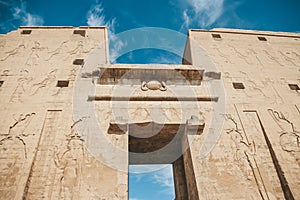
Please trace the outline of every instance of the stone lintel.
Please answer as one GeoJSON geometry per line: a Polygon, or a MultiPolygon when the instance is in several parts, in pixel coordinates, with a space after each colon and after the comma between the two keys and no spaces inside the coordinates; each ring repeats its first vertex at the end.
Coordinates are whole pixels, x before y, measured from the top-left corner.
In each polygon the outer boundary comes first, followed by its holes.
{"type": "Polygon", "coordinates": [[[144,138],[148,138],[153,136],[157,134],[170,134],[174,137],[178,132],[183,132],[183,131],[188,134],[199,135],[202,133],[205,126],[205,122],[199,122],[189,123],[189,119],[186,124],[176,123],[168,123],[162,124],[151,121],[150,122],[132,123],[116,122],[114,121],[110,122],[110,125],[108,130],[108,134],[114,134],[119,135],[124,134],[128,131],[130,135],[135,136],[141,136],[144,138]]]}
{"type": "Polygon", "coordinates": [[[166,96],[161,96],[157,97],[151,96],[134,96],[136,97],[124,96],[88,96],[88,101],[170,101],[174,102],[187,101],[197,101],[212,102],[216,102],[218,101],[218,97],[184,97],[166,96]]]}

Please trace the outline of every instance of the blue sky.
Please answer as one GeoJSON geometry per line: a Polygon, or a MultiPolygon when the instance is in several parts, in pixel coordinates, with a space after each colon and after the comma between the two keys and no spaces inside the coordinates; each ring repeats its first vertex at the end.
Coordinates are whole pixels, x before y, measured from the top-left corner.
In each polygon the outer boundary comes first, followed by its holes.
{"type": "Polygon", "coordinates": [[[147,1],[135,0],[41,0],[0,0],[0,33],[4,33],[16,29],[21,25],[66,25],[70,26],[91,25],[106,25],[110,27],[110,37],[111,35],[110,47],[113,53],[115,52],[118,56],[113,56],[117,60],[112,62],[127,63],[181,63],[180,56],[173,55],[168,52],[152,49],[144,49],[141,51],[136,51],[122,55],[118,55],[118,51],[123,45],[122,41],[117,40],[118,33],[135,28],[148,27],[160,27],[169,29],[186,34],[189,28],[195,28],[208,29],[220,27],[291,32],[300,32],[300,0],[243,0],[239,1],[229,0],[149,0],[147,1]]]}
{"type": "MultiPolygon", "coordinates": [[[[113,62],[122,63],[181,63],[181,55],[177,55],[166,50],[150,48],[136,50],[124,54],[120,54],[120,49],[124,48],[125,42],[118,38],[121,32],[137,28],[150,27],[157,27],[169,29],[185,34],[189,28],[209,29],[218,27],[291,32],[300,32],[300,0],[243,0],[239,1],[229,0],[122,0],[25,0],[0,0],[0,33],[6,33],[17,28],[19,26],[30,26],[43,25],[47,26],[56,25],[78,26],[87,25],[94,26],[105,25],[109,27],[110,41],[110,49],[112,54],[113,62]]],[[[138,174],[131,173],[130,178],[130,196],[131,200],[163,199],[174,199],[174,194],[171,165],[169,165],[161,169],[150,173],[138,174]]],[[[178,48],[182,51],[184,47],[184,42],[180,42],[178,48]]]]}

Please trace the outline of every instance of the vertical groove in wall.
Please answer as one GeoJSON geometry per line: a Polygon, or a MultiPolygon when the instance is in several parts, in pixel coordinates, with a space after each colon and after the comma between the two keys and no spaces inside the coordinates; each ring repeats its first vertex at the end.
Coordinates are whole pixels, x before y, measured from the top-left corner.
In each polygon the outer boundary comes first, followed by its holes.
{"type": "Polygon", "coordinates": [[[261,120],[257,112],[258,111],[252,111],[250,112],[255,112],[259,121],[260,125],[261,128],[268,147],[269,151],[271,155],[272,160],[277,173],[281,186],[282,189],[286,200],[294,200],[293,194],[292,193],[290,189],[287,181],[282,170],[277,158],[270,141],[265,130],[261,120]]]}
{"type": "Polygon", "coordinates": [[[295,106],[296,108],[300,115],[300,110],[298,106],[296,104],[295,106]]]}
{"type": "Polygon", "coordinates": [[[61,110],[51,110],[47,111],[42,130],[39,139],[38,144],[33,160],[24,190],[22,200],[31,199],[52,198],[44,194],[46,187],[47,178],[53,176],[50,173],[52,158],[51,154],[55,140],[56,130],[57,124],[61,110]]]}

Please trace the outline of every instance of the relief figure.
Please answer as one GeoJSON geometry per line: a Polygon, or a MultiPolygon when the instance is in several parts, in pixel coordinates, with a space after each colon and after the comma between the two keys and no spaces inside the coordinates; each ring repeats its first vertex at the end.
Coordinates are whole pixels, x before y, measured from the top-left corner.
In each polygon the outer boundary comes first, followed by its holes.
{"type": "Polygon", "coordinates": [[[67,145],[65,150],[58,152],[58,147],[56,147],[54,156],[54,160],[56,167],[62,171],[62,174],[59,180],[59,199],[79,199],[80,193],[81,182],[82,168],[84,164],[84,155],[83,140],[77,133],[74,127],[78,121],[71,126],[71,133],[67,137],[67,145]]]}
{"type": "Polygon", "coordinates": [[[23,102],[23,97],[26,93],[29,88],[30,88],[29,84],[33,79],[33,78],[29,76],[29,72],[26,70],[21,70],[20,72],[20,76],[21,76],[17,81],[18,83],[15,90],[14,91],[11,97],[10,101],[13,102],[23,102]]]}

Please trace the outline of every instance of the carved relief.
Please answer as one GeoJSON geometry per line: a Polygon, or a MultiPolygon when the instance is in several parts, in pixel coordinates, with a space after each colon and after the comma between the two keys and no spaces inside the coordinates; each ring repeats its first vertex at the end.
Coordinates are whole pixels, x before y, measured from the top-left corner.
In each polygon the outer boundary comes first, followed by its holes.
{"type": "MultiPolygon", "coordinates": [[[[17,160],[18,159],[10,160],[8,159],[10,158],[5,158],[6,162],[1,162],[0,165],[0,192],[1,196],[0,199],[14,199],[17,188],[16,184],[17,184],[16,180],[17,180],[16,176],[19,172],[20,170],[20,166],[17,166],[20,164],[16,164],[17,160]]],[[[8,153],[4,151],[3,153],[1,150],[1,154],[6,153],[8,153]]]]}
{"type": "Polygon", "coordinates": [[[131,110],[129,110],[131,119],[134,120],[138,119],[145,120],[149,118],[151,118],[151,111],[150,113],[149,109],[146,108],[141,106],[137,106],[135,109],[131,110]]]}
{"type": "Polygon", "coordinates": [[[220,57],[224,58],[226,64],[227,63],[234,64],[230,59],[229,60],[230,55],[228,55],[223,52],[217,47],[213,47],[213,49],[217,51],[220,57]]]}
{"type": "Polygon", "coordinates": [[[296,60],[298,60],[299,62],[300,58],[300,55],[296,52],[292,51],[291,54],[295,59],[296,60]]]}
{"type": "Polygon", "coordinates": [[[66,136],[65,147],[61,148],[56,147],[54,153],[54,161],[55,165],[60,172],[56,174],[60,174],[57,185],[59,186],[58,197],[60,199],[83,199],[91,197],[97,199],[118,199],[119,196],[115,190],[115,189],[110,186],[117,182],[117,174],[111,168],[107,167],[91,156],[86,150],[83,144],[83,139],[78,134],[75,127],[78,123],[82,123],[84,119],[80,119],[74,123],[71,127],[70,133],[66,136]],[[104,180],[107,185],[104,185],[104,180]]]}
{"type": "Polygon", "coordinates": [[[255,155],[256,149],[254,141],[250,143],[247,139],[245,133],[238,127],[238,123],[235,120],[230,114],[225,114],[225,119],[231,123],[232,128],[225,129],[226,133],[231,136],[230,137],[234,144],[235,148],[235,150],[234,159],[237,164],[241,170],[244,174],[245,177],[249,180],[251,180],[252,174],[251,166],[254,166],[253,162],[254,164],[253,158],[255,155]]]}
{"type": "Polygon", "coordinates": [[[9,76],[10,70],[6,69],[4,70],[3,70],[1,75],[0,76],[9,76]]]}
{"type": "Polygon", "coordinates": [[[29,95],[32,96],[38,93],[40,89],[50,86],[56,79],[56,77],[57,69],[50,71],[46,77],[47,78],[45,78],[41,81],[37,83],[32,84],[32,85],[29,95]]]}
{"type": "Polygon", "coordinates": [[[236,55],[240,58],[246,62],[244,63],[250,64],[248,65],[252,64],[252,63],[248,61],[248,56],[243,54],[244,53],[241,53],[238,49],[231,45],[227,45],[230,47],[234,50],[235,54],[236,55]]]}
{"type": "Polygon", "coordinates": [[[6,44],[6,40],[5,40],[1,38],[0,43],[0,48],[4,48],[6,44]]]}
{"type": "Polygon", "coordinates": [[[253,55],[254,58],[255,56],[255,58],[260,65],[263,66],[264,66],[264,65],[259,57],[259,53],[258,53],[252,48],[248,48],[247,51],[248,54],[253,55]]]}
{"type": "Polygon", "coordinates": [[[34,66],[38,65],[39,63],[40,55],[40,51],[44,50],[45,48],[46,47],[41,47],[40,43],[36,41],[34,41],[34,45],[31,49],[31,52],[26,61],[25,65],[34,66]]]}
{"type": "Polygon", "coordinates": [[[15,117],[15,121],[9,128],[9,130],[7,134],[5,134],[5,137],[0,140],[0,145],[4,145],[5,141],[8,140],[12,140],[16,142],[16,141],[20,143],[24,146],[24,157],[27,158],[27,155],[26,144],[23,138],[26,137],[30,136],[29,135],[24,133],[25,130],[29,124],[35,114],[36,113],[32,113],[28,114],[20,114],[18,118],[16,119],[15,117]]]}
{"type": "Polygon", "coordinates": [[[55,171],[55,167],[53,161],[53,147],[55,143],[58,133],[58,123],[61,119],[61,110],[48,110],[45,117],[39,138],[38,143],[38,147],[35,154],[29,174],[24,191],[23,195],[23,199],[39,199],[46,198],[51,199],[51,195],[55,188],[55,178],[56,180],[55,171]]]}
{"type": "Polygon", "coordinates": [[[76,42],[74,47],[71,42],[67,40],[62,42],[61,42],[59,46],[53,50],[51,51],[47,51],[48,55],[45,59],[45,61],[55,60],[53,59],[59,57],[60,57],[64,54],[69,54],[62,60],[66,60],[70,57],[67,56],[74,56],[81,57],[83,53],[84,54],[88,53],[95,47],[96,43],[85,41],[79,40],[77,43],[76,42]]]}
{"type": "Polygon", "coordinates": [[[143,81],[141,85],[141,90],[145,91],[150,90],[156,90],[165,91],[167,90],[166,85],[167,84],[163,81],[161,82],[154,80],[152,80],[148,82],[143,81]]]}
{"type": "MultiPolygon", "coordinates": [[[[23,165],[27,158],[27,152],[25,138],[29,136],[30,134],[25,133],[25,129],[26,130],[35,114],[36,113],[31,113],[27,114],[20,114],[11,125],[9,128],[8,133],[1,135],[0,146],[0,195],[1,193],[0,199],[14,199],[17,190],[18,184],[18,175],[23,166],[23,165]]],[[[35,133],[30,133],[33,135],[35,133]]]]}
{"type": "Polygon", "coordinates": [[[78,195],[80,191],[82,168],[84,158],[84,154],[82,140],[77,134],[68,136],[67,148],[64,152],[60,153],[56,151],[54,159],[56,167],[62,170],[62,175],[59,181],[59,198],[64,199],[78,199],[78,195]]]}
{"type": "Polygon", "coordinates": [[[264,99],[267,100],[268,100],[275,104],[278,104],[283,103],[283,99],[282,98],[274,87],[273,88],[274,83],[269,78],[264,80],[260,81],[255,80],[248,75],[248,73],[241,71],[240,72],[244,78],[245,85],[247,85],[248,91],[249,89],[251,93],[245,91],[245,93],[248,97],[253,98],[253,96],[266,98],[264,99]],[[253,94],[258,94],[256,95],[253,94]]]}
{"type": "Polygon", "coordinates": [[[20,72],[20,76],[21,76],[17,81],[18,83],[16,88],[13,93],[11,97],[11,102],[21,102],[23,101],[22,98],[26,92],[30,87],[29,84],[33,79],[32,77],[29,77],[29,72],[26,70],[21,70],[20,72]]]}
{"type": "Polygon", "coordinates": [[[273,56],[274,54],[273,52],[271,55],[270,50],[263,50],[263,51],[267,57],[268,58],[272,61],[276,63],[281,66],[284,66],[279,60],[277,57],[273,56]]]}
{"type": "Polygon", "coordinates": [[[63,41],[56,49],[52,51],[48,51],[48,54],[50,54],[50,56],[44,60],[47,61],[51,60],[54,56],[59,55],[61,55],[64,51],[64,49],[67,49],[67,45],[68,41],[63,41]]]}
{"type": "MultiPolygon", "coordinates": [[[[300,156],[299,151],[300,153],[300,132],[295,129],[294,124],[294,123],[287,118],[283,113],[272,109],[268,109],[269,114],[271,115],[273,119],[281,129],[279,137],[280,139],[280,143],[282,150],[290,153],[295,156],[296,156],[296,154],[300,156]]],[[[298,161],[300,164],[299,160],[298,161]]]]}
{"type": "Polygon", "coordinates": [[[26,70],[21,70],[20,75],[21,73],[21,77],[17,80],[19,82],[18,83],[11,97],[11,102],[23,102],[23,99],[26,95],[31,96],[35,95],[36,94],[43,88],[45,88],[51,85],[56,79],[56,75],[57,69],[50,71],[46,77],[44,79],[37,83],[32,83],[30,82],[34,79],[33,78],[29,76],[29,72],[26,70]]]}
{"type": "Polygon", "coordinates": [[[226,117],[227,120],[231,121],[232,128],[226,129],[226,133],[230,135],[233,142],[236,150],[235,161],[251,185],[256,186],[258,193],[262,199],[270,199],[281,198],[283,194],[278,189],[280,185],[279,181],[276,176],[269,176],[269,174],[276,173],[269,150],[265,141],[265,140],[256,111],[245,111],[238,115],[239,120],[243,119],[238,123],[232,116],[227,114],[226,117]],[[246,123],[242,124],[242,121],[246,123]]]}
{"type": "Polygon", "coordinates": [[[88,44],[84,44],[84,42],[80,40],[77,44],[76,47],[68,52],[71,55],[75,55],[80,57],[82,54],[89,53],[92,49],[92,48],[91,46],[90,48],[88,44]],[[88,46],[88,47],[87,49],[86,46],[88,46]]]}
{"type": "MultiPolygon", "coordinates": [[[[68,88],[55,87],[58,75],[65,81],[73,82],[80,67],[72,65],[73,59],[81,59],[95,47],[105,42],[105,29],[90,30],[89,37],[77,37],[72,35],[72,28],[68,30],[51,27],[42,28],[34,28],[32,35],[21,35],[22,30],[12,32],[7,35],[0,36],[0,63],[5,64],[0,71],[1,84],[4,80],[2,95],[5,99],[9,95],[7,102],[3,101],[2,110],[2,118],[9,117],[18,110],[38,110],[39,115],[32,112],[19,112],[14,116],[15,120],[7,124],[6,130],[0,132],[0,199],[106,199],[126,199],[127,179],[123,178],[121,182],[118,177],[118,171],[107,166],[88,154],[83,144],[82,138],[77,133],[74,126],[66,128],[65,123],[71,118],[70,114],[72,106],[62,98],[54,98],[50,95],[58,95],[63,93],[64,97],[70,96],[68,88]],[[54,38],[50,42],[49,37],[54,38]],[[35,66],[43,66],[34,69],[35,66]],[[61,69],[55,69],[58,65],[61,69]]],[[[119,141],[125,146],[128,142],[123,137],[119,137],[119,141]]],[[[104,46],[100,53],[105,57],[107,53],[104,46]]],[[[111,112],[106,116],[111,117],[111,112]]],[[[6,124],[7,118],[2,124],[6,124]]]]}
{"type": "Polygon", "coordinates": [[[14,56],[20,53],[26,49],[25,45],[26,44],[22,43],[18,45],[19,46],[9,51],[5,52],[6,56],[5,55],[2,59],[1,57],[1,61],[5,61],[6,60],[10,57],[14,56]]]}
{"type": "Polygon", "coordinates": [[[71,69],[68,77],[68,80],[75,80],[77,75],[78,67],[74,67],[76,68],[71,69]]]}

